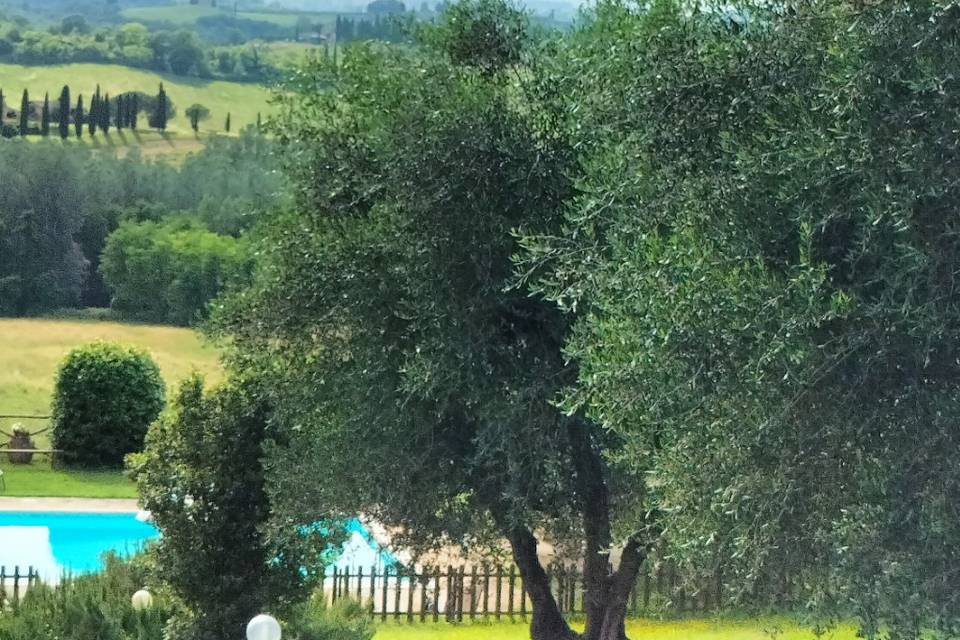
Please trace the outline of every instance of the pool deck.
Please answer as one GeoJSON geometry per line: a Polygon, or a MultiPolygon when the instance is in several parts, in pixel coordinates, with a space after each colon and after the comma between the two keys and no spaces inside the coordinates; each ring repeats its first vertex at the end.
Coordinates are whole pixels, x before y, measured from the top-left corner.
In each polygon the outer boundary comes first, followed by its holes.
{"type": "Polygon", "coordinates": [[[136,513],[138,509],[137,501],[133,499],[107,499],[20,497],[0,497],[0,511],[37,512],[120,513],[136,513]]]}

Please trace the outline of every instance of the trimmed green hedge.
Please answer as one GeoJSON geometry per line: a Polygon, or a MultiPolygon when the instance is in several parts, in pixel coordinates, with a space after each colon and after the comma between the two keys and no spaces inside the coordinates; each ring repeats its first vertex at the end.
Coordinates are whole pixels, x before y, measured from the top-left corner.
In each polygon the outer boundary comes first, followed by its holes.
{"type": "Polygon", "coordinates": [[[101,342],[82,346],[72,351],[63,362],[57,376],[53,404],[53,447],[63,451],[61,460],[65,465],[92,468],[123,466],[125,454],[142,450],[147,429],[164,407],[165,389],[158,367],[147,353],[137,348],[101,342]]]}

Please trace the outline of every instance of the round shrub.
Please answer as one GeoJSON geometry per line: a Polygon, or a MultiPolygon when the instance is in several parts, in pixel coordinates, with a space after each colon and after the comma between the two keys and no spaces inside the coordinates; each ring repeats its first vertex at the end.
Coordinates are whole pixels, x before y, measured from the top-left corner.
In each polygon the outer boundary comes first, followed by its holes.
{"type": "Polygon", "coordinates": [[[164,405],[164,386],[158,367],[147,353],[136,348],[107,343],[95,343],[74,349],[61,364],[57,377],[53,402],[53,447],[62,450],[61,460],[65,465],[87,467],[121,467],[126,454],[142,450],[148,427],[158,416],[164,405]]]}

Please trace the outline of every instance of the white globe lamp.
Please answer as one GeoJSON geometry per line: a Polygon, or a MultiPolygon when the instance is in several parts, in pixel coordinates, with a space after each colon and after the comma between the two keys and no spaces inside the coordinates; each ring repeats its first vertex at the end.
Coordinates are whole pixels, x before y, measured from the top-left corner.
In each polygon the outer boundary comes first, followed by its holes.
{"type": "Polygon", "coordinates": [[[132,607],[137,611],[143,611],[149,608],[152,604],[153,599],[151,593],[145,589],[141,589],[134,593],[131,599],[132,607]]]}
{"type": "Polygon", "coordinates": [[[246,630],[246,634],[247,640],[281,640],[281,627],[277,620],[271,616],[265,614],[261,614],[253,618],[248,624],[246,630]]]}

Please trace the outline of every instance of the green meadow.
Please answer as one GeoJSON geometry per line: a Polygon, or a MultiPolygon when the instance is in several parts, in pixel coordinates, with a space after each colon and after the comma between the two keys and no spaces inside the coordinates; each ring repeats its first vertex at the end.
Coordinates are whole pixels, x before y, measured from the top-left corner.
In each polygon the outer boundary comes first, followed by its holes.
{"type": "MultiPolygon", "coordinates": [[[[48,415],[50,411],[50,403],[57,368],[63,357],[75,346],[99,340],[113,341],[136,345],[148,351],[158,364],[171,393],[177,383],[195,371],[202,373],[211,382],[216,382],[222,375],[216,350],[191,329],[89,320],[0,319],[0,414],[48,415]]],[[[0,495],[38,497],[132,498],[136,495],[135,486],[122,473],[52,469],[46,456],[36,456],[32,465],[12,465],[0,454],[0,470],[4,471],[6,489],[0,495]]],[[[13,424],[20,421],[33,432],[48,427],[47,421],[0,419],[0,429],[8,432],[13,424]]],[[[49,432],[35,437],[37,448],[49,447],[49,432]]]]}
{"type": "Polygon", "coordinates": [[[258,113],[265,114],[269,111],[270,90],[261,85],[167,75],[119,65],[95,64],[74,64],[43,66],[29,66],[10,64],[0,64],[0,84],[8,106],[18,108],[21,94],[24,89],[29,90],[32,100],[42,99],[45,92],[49,92],[52,100],[56,98],[64,84],[69,84],[74,100],[78,94],[83,94],[87,105],[98,84],[103,92],[114,95],[127,91],[139,91],[154,95],[162,81],[177,113],[168,123],[168,133],[194,135],[184,111],[194,103],[202,104],[211,111],[210,118],[200,123],[201,132],[220,132],[224,130],[227,113],[231,114],[233,132],[256,122],[258,113]]]}

